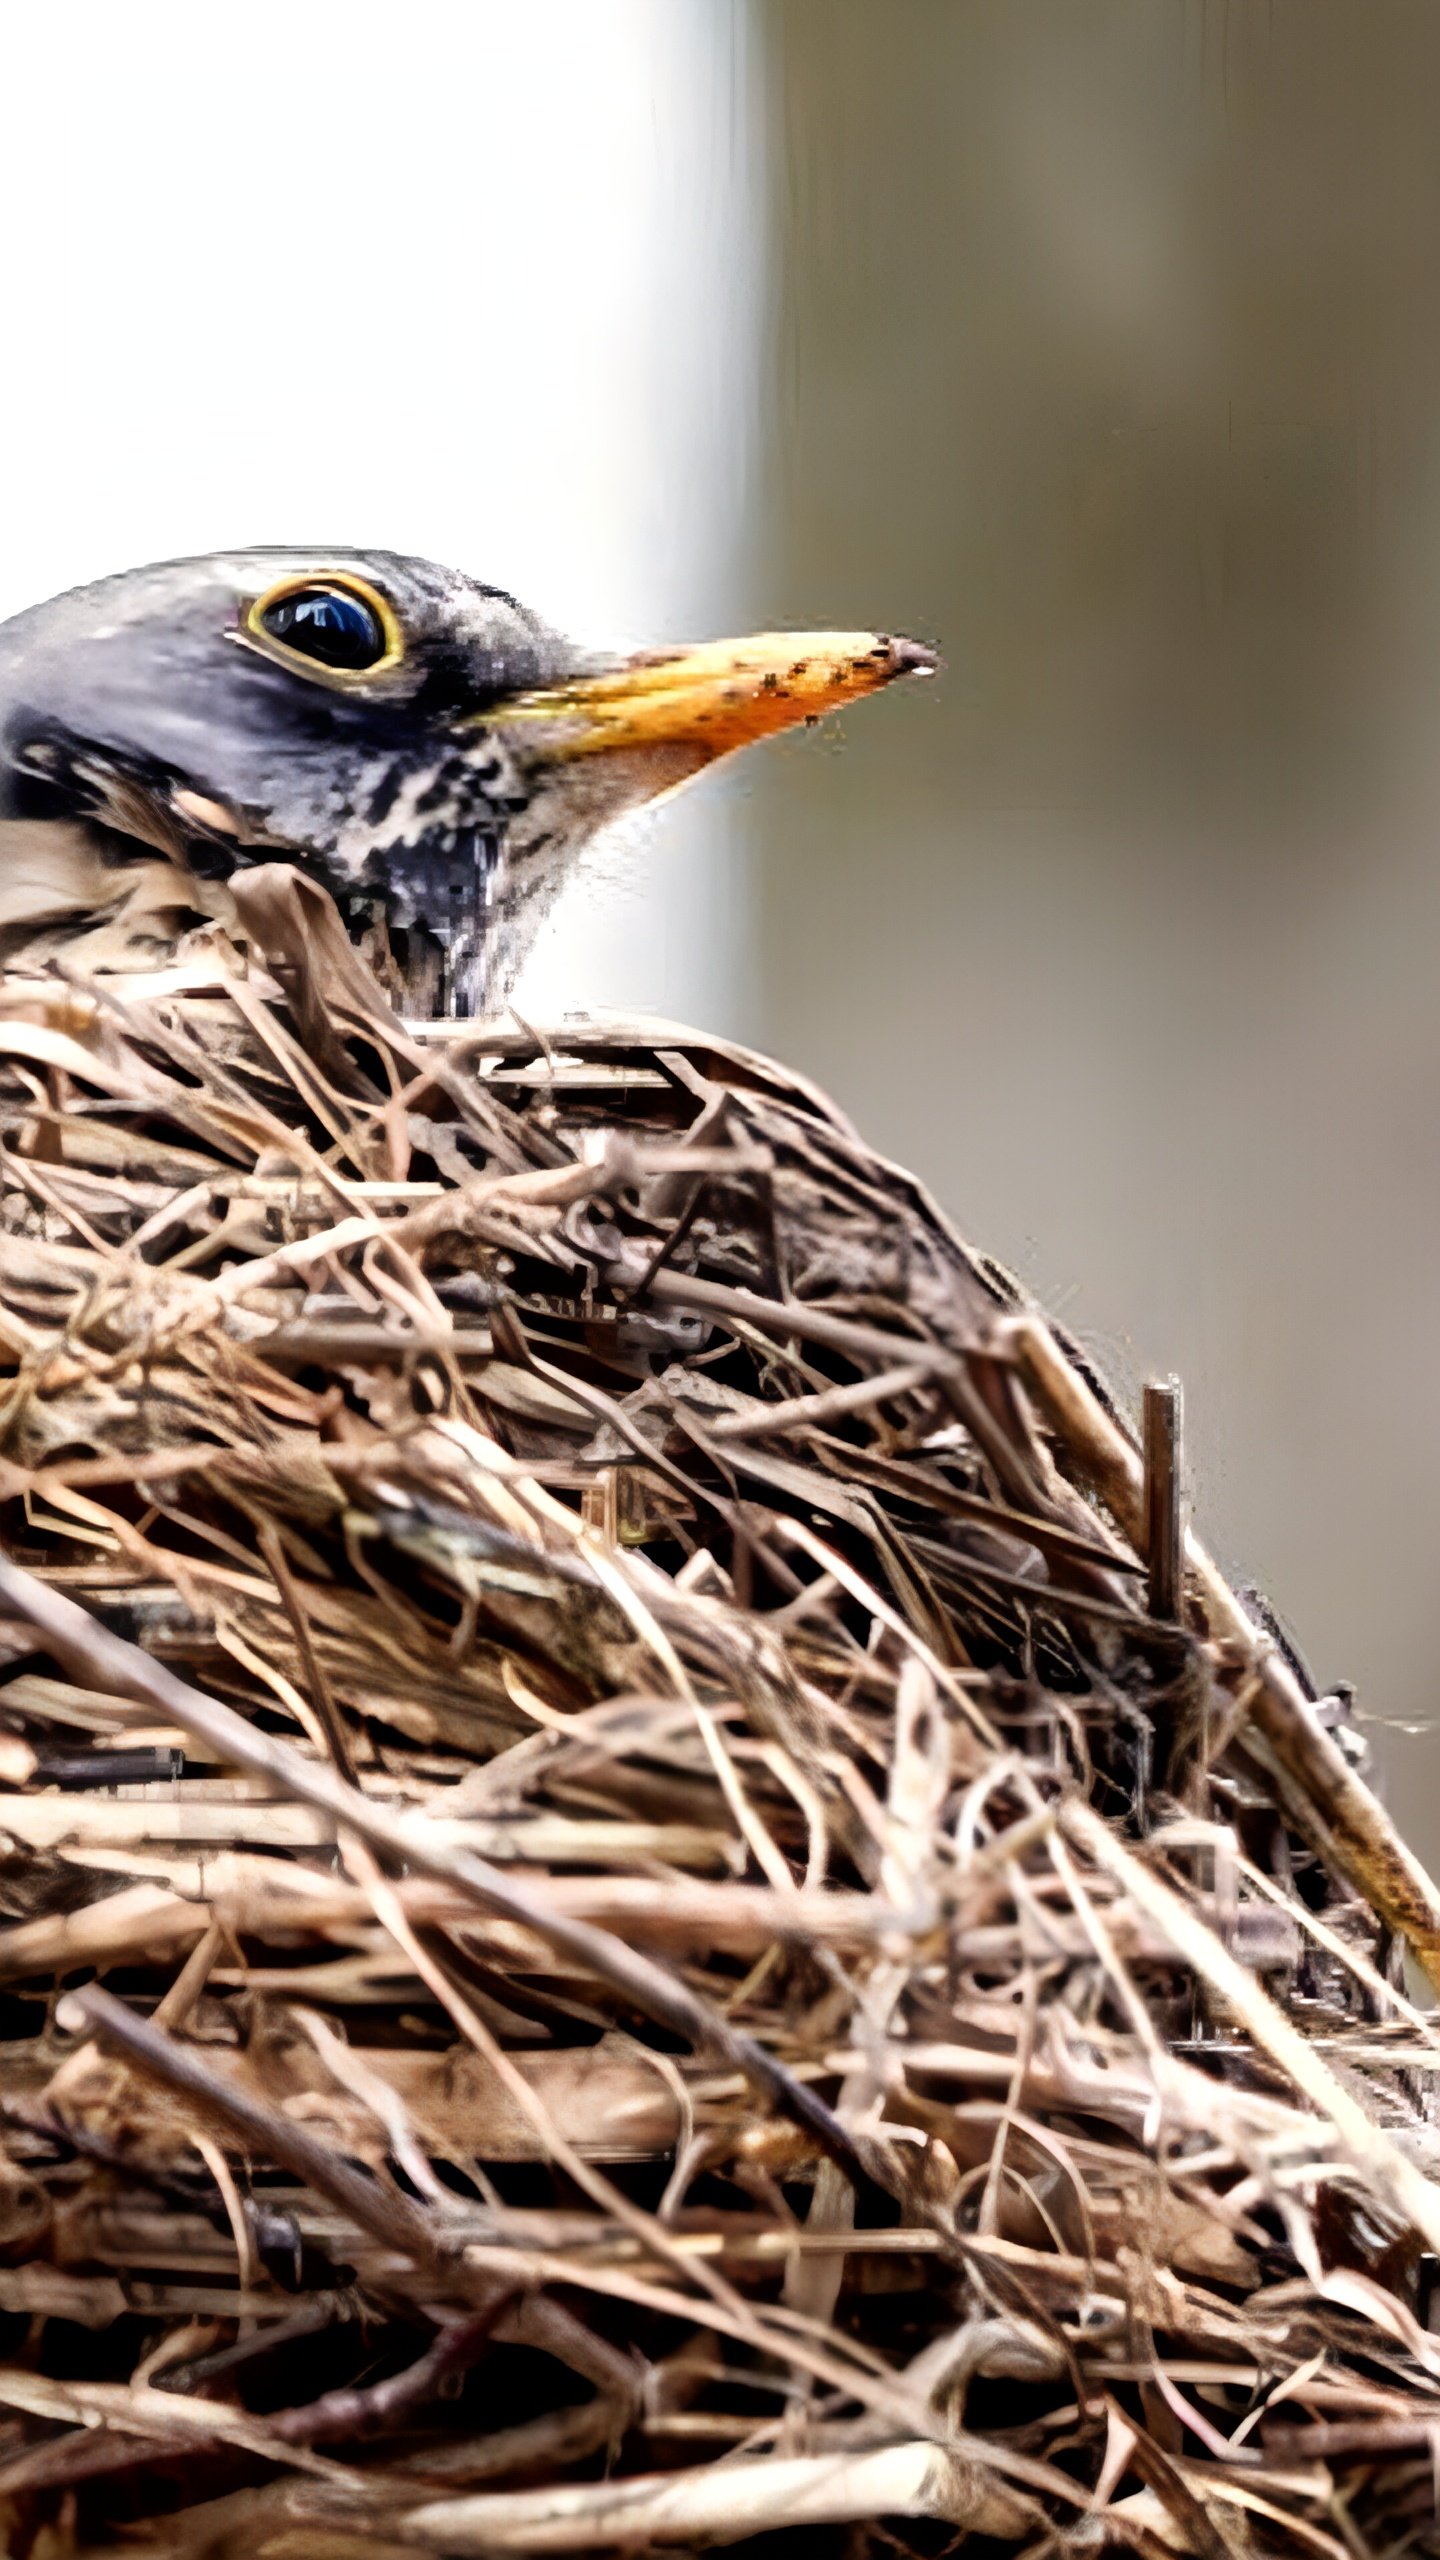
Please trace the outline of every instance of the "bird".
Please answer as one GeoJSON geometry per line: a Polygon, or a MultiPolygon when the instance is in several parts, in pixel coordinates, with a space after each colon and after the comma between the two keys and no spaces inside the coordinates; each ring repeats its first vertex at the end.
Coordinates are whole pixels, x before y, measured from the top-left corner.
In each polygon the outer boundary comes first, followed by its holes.
{"type": "Polygon", "coordinates": [[[0,969],[88,974],[163,967],[199,928],[236,922],[230,884],[247,865],[288,861],[326,889],[388,990],[413,1014],[471,1016],[502,999],[578,853],[599,830],[735,749],[938,664],[929,647],[882,633],[782,633],[629,654],[579,647],[503,589],[426,560],[351,547],[267,547],[191,557],[105,577],[0,623],[0,969]]]}

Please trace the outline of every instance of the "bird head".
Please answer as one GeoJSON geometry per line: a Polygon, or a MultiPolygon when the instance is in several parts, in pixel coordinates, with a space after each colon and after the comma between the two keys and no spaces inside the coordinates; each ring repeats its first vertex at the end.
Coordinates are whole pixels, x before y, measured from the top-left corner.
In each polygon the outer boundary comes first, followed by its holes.
{"type": "Polygon", "coordinates": [[[0,625],[0,953],[49,948],[111,919],[101,956],[154,961],[242,864],[291,859],[332,892],[353,935],[371,938],[417,1009],[469,1012],[508,983],[538,921],[583,845],[609,821],[681,783],[720,755],[935,664],[918,645],[871,634],[786,634],[620,657],[577,647],[502,591],[436,565],[384,552],[253,550],[170,563],[103,580],[0,625]]]}

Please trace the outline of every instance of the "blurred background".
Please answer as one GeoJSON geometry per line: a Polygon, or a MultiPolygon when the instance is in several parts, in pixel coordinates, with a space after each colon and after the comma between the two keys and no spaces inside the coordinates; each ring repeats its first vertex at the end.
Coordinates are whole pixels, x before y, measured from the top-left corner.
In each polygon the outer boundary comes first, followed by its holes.
{"type": "Polygon", "coordinates": [[[76,1],[7,25],[0,196],[14,277],[0,483],[0,611],[128,561],[246,541],[371,541],[456,559],[593,638],[644,641],[756,626],[876,623],[940,642],[948,674],[713,777],[600,858],[538,951],[517,999],[530,1014],[634,1003],[761,1042],[812,1073],[1119,1373],[1184,1377],[1198,1520],[1224,1559],[1266,1588],[1325,1680],[1356,1680],[1394,1799],[1432,1861],[1440,1856],[1440,1736],[1431,1699],[1440,1445],[1440,748],[1440,335],[1433,318],[1440,231],[1440,14],[1420,0],[615,0],[250,2],[243,11],[76,1]]]}

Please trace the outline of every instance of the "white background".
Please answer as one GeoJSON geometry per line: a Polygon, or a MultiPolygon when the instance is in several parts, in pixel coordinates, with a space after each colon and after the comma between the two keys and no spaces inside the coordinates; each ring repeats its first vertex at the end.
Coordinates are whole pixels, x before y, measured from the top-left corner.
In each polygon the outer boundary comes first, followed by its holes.
{"type": "MultiPolygon", "coordinates": [[[[505,586],[584,639],[642,644],[730,627],[732,557],[748,469],[755,220],[743,16],[695,0],[426,0],[406,7],[358,0],[249,0],[245,7],[83,2],[8,16],[0,129],[0,223],[7,246],[8,359],[0,424],[0,615],[114,568],[241,543],[319,541],[396,548],[446,560],[505,586]]],[[[596,858],[608,881],[573,893],[531,963],[519,998],[532,1012],[631,1002],[719,1024],[731,1009],[745,900],[721,782],[662,811],[596,858]]]]}

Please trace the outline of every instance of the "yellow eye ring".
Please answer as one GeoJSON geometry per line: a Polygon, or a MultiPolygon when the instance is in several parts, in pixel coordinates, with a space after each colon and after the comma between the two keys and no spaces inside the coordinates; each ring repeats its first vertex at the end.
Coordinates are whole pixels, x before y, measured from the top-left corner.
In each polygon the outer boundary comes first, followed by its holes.
{"type": "Polygon", "coordinates": [[[369,582],[349,571],[331,571],[321,568],[278,581],[248,607],[240,635],[283,663],[295,666],[312,679],[344,689],[367,686],[402,662],[405,637],[389,600],[369,582]],[[348,621],[343,613],[303,615],[298,609],[309,599],[318,607],[348,605],[352,609],[348,621]],[[288,638],[285,625],[308,633],[310,646],[288,638]],[[344,650],[374,652],[345,662],[344,650]],[[313,644],[322,638],[327,643],[323,650],[313,644]],[[272,627],[277,616],[283,628],[272,627]]]}

